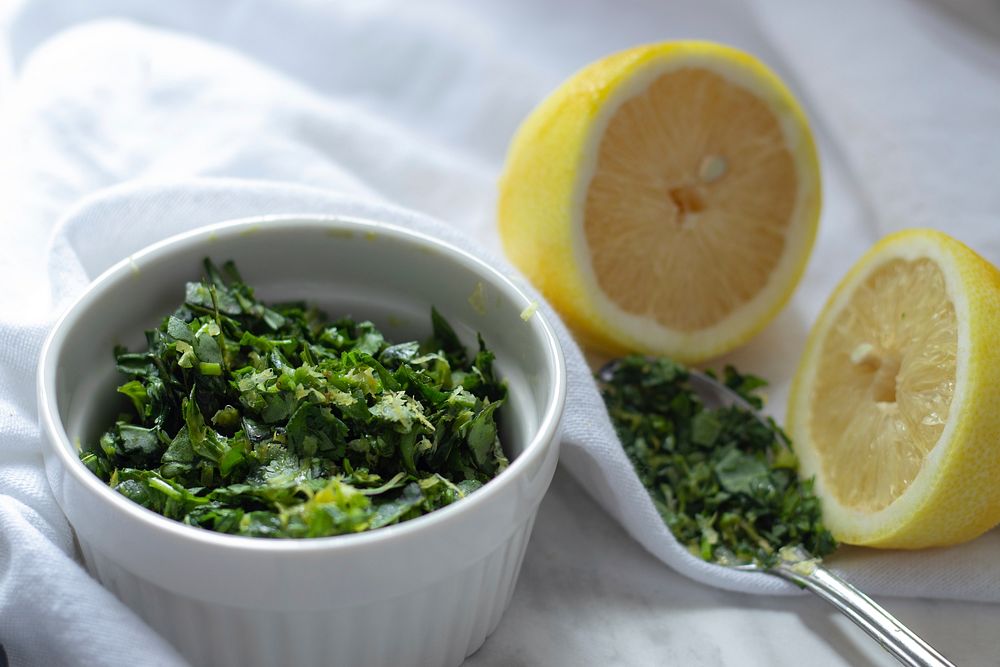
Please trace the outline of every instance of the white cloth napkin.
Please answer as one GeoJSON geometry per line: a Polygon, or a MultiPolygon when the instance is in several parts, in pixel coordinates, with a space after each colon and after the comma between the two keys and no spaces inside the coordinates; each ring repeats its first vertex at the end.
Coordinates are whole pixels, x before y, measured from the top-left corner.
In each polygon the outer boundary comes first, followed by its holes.
{"type": "MultiPolygon", "coordinates": [[[[0,638],[13,664],[178,664],[177,653],[87,576],[75,561],[71,531],[50,495],[40,466],[33,372],[42,337],[57,311],[112,262],[157,239],[210,222],[263,213],[353,213],[405,223],[474,250],[508,272],[494,231],[494,188],[508,138],[530,108],[572,71],[597,57],[637,43],[684,37],[714,38],[753,51],[770,63],[804,99],[821,141],[826,195],[821,235],[804,281],[789,307],[753,343],[724,360],[773,380],[771,410],[780,417],[804,334],[833,285],[872,240],[895,228],[925,224],[949,231],[994,261],[1000,260],[1000,237],[993,222],[1000,208],[1000,54],[984,20],[972,28],[928,5],[904,2],[791,3],[759,0],[750,8],[733,0],[567,4],[555,2],[459,3],[159,2],[24,0],[5,19],[13,76],[0,107],[0,179],[5,205],[0,231],[0,444],[0,638]]],[[[795,589],[775,579],[725,571],[692,558],[670,537],[619,448],[580,350],[558,324],[568,364],[570,388],[562,462],[645,549],[687,576],[731,591],[793,593],[795,589]]],[[[996,530],[963,547],[908,553],[844,549],[830,563],[871,593],[1000,601],[1000,534],[996,530]]]]}

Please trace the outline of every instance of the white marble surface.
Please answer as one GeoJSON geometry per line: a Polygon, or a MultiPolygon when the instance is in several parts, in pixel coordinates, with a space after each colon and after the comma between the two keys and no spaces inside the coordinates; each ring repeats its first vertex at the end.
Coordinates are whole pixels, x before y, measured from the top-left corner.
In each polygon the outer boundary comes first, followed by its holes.
{"type": "MultiPolygon", "coordinates": [[[[620,528],[565,471],[559,469],[541,508],[515,594],[498,628],[481,649],[465,663],[470,667],[557,665],[736,665],[743,667],[786,665],[834,666],[897,665],[874,641],[822,600],[809,594],[793,597],[757,597],[718,590],[685,579],[649,555],[620,528]]],[[[996,641],[1000,620],[1000,605],[934,600],[880,598],[876,600],[957,665],[1000,665],[1000,649],[996,641]]]]}

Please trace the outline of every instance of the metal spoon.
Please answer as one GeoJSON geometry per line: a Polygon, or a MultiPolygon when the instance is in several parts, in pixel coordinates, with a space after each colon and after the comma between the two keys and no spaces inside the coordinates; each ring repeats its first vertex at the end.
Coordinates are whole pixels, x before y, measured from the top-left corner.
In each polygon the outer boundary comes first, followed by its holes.
{"type": "MultiPolygon", "coordinates": [[[[874,639],[887,651],[903,664],[912,667],[954,667],[953,664],[864,593],[842,578],[825,567],[800,546],[789,546],[779,551],[781,557],[776,565],[766,568],[754,563],[717,563],[742,571],[757,572],[783,578],[813,592],[834,606],[874,639]]],[[[734,406],[749,412],[770,429],[771,425],[746,401],[734,391],[707,375],[694,370],[688,370],[690,387],[708,410],[734,406]]],[[[598,373],[599,380],[609,383],[620,361],[614,359],[603,366],[598,373]]]]}

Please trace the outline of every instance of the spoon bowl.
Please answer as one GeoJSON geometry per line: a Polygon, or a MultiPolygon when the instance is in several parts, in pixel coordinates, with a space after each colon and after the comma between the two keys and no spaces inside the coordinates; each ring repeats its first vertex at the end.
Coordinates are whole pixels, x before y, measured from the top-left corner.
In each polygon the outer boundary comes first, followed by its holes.
{"type": "MultiPolygon", "coordinates": [[[[901,663],[910,667],[954,667],[953,664],[863,592],[824,566],[819,558],[814,557],[800,545],[786,545],[779,550],[779,557],[774,565],[765,566],[755,562],[740,562],[734,558],[714,562],[720,566],[782,578],[814,593],[831,604],[861,628],[901,663]]],[[[753,406],[736,392],[710,375],[688,368],[688,384],[707,410],[736,407],[752,415],[762,424],[773,431],[775,427],[753,406]]],[[[610,382],[621,361],[616,359],[604,364],[595,375],[602,382],[610,382]]]]}

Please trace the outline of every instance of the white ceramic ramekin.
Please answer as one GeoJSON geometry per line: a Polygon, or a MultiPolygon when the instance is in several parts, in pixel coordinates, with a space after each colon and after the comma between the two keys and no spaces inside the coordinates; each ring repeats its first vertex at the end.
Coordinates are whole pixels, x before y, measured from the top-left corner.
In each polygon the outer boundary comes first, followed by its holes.
{"type": "Polygon", "coordinates": [[[499,272],[464,251],[412,231],[374,221],[300,216],[225,222],[158,243],[121,262],[99,277],[56,325],[44,347],[39,370],[40,419],[49,443],[45,458],[48,479],[77,536],[87,566],[94,576],[180,649],[196,665],[456,665],[477,649],[496,627],[512,593],[538,507],[556,466],[560,420],[565,394],[565,368],[557,340],[541,314],[521,319],[530,300],[499,272]],[[479,331],[497,356],[496,369],[509,385],[510,403],[501,410],[501,437],[512,461],[508,469],[464,500],[415,520],[363,534],[306,540],[268,540],[218,534],[162,518],[111,490],[78,461],[77,443],[98,437],[119,409],[112,350],[116,343],[139,349],[143,333],[182,301],[184,281],[200,278],[203,257],[233,261],[263,300],[304,299],[323,307],[329,315],[371,319],[393,339],[426,338],[431,304],[443,313],[469,347],[479,331]]]}

